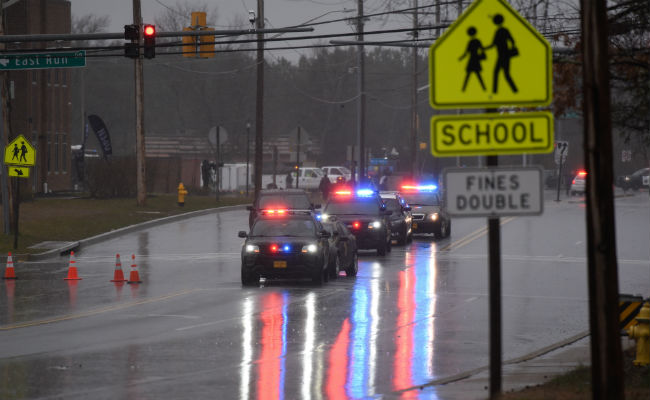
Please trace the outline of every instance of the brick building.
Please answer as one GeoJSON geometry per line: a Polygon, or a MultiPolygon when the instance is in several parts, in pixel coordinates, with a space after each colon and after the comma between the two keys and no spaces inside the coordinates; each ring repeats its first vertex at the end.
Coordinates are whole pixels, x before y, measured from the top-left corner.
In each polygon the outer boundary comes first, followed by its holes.
{"type": "MultiPolygon", "coordinates": [[[[37,193],[52,191],[69,190],[71,186],[70,134],[71,130],[70,69],[37,69],[35,70],[13,71],[8,73],[10,91],[11,135],[16,136],[22,134],[29,139],[37,150],[36,164],[32,169],[30,179],[32,190],[37,193]]],[[[71,32],[71,5],[69,1],[59,0],[23,0],[5,8],[6,16],[5,34],[9,35],[32,34],[66,34],[71,32]]],[[[8,44],[7,48],[11,50],[47,48],[54,46],[53,42],[43,43],[34,42],[19,44],[8,44]]]]}

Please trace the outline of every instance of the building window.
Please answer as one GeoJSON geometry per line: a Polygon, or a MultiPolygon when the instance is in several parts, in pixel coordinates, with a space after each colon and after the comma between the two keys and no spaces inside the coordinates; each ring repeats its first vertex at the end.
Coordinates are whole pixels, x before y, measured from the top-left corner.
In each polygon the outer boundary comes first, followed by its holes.
{"type": "Polygon", "coordinates": [[[55,145],[54,149],[55,153],[55,171],[58,173],[60,170],[60,156],[59,158],[60,153],[60,149],[59,136],[61,135],[55,134],[55,145]]]}
{"type": "Polygon", "coordinates": [[[67,172],[67,151],[68,147],[67,140],[67,134],[63,134],[62,137],[62,147],[61,151],[62,155],[62,170],[63,172],[67,172]]]}
{"type": "Polygon", "coordinates": [[[47,136],[47,169],[48,173],[50,173],[52,169],[51,162],[52,158],[51,156],[52,150],[51,135],[48,131],[47,136]]]}
{"type": "Polygon", "coordinates": [[[61,80],[62,86],[67,86],[67,84],[68,76],[67,71],[62,71],[61,80]]]}
{"type": "Polygon", "coordinates": [[[60,70],[56,69],[54,71],[54,83],[57,84],[58,84],[59,78],[59,71],[60,70]]]}
{"type": "Polygon", "coordinates": [[[38,72],[36,71],[32,71],[32,85],[37,85],[38,77],[38,72]]]}

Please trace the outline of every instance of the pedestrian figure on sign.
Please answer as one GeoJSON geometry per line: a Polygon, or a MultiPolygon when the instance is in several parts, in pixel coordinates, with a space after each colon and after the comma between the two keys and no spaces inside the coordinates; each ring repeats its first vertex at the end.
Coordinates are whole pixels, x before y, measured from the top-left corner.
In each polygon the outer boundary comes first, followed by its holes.
{"type": "Polygon", "coordinates": [[[20,150],[15,142],[13,150],[13,155],[12,160],[17,159],[19,155],[20,151],[20,150]]]}
{"type": "Polygon", "coordinates": [[[494,24],[498,26],[492,44],[484,49],[496,47],[498,55],[497,61],[494,69],[493,80],[493,93],[497,94],[498,88],[499,71],[503,70],[505,78],[513,92],[517,93],[518,89],[510,75],[510,59],[520,54],[508,29],[502,26],[505,18],[500,14],[496,14],[493,18],[494,24]]]}
{"type": "Polygon", "coordinates": [[[321,180],[319,184],[319,190],[321,191],[323,200],[325,201],[328,199],[330,188],[330,181],[327,175],[327,173],[325,173],[321,180]]]}
{"type": "Polygon", "coordinates": [[[466,75],[462,89],[463,93],[465,90],[471,73],[475,73],[484,92],[486,89],[483,81],[481,75],[482,68],[481,63],[486,57],[482,43],[476,37],[477,29],[473,27],[468,28],[467,32],[471,39],[470,40],[464,53],[459,59],[459,61],[463,60],[466,56],[469,56],[468,62],[466,68],[466,75]]]}
{"type": "Polygon", "coordinates": [[[21,146],[20,150],[21,152],[19,161],[22,161],[27,162],[26,155],[28,150],[25,144],[24,145],[24,141],[21,141],[21,146]]]}
{"type": "Polygon", "coordinates": [[[291,175],[291,171],[289,171],[286,176],[285,181],[285,187],[286,189],[290,189],[292,187],[293,179],[291,175]]]}

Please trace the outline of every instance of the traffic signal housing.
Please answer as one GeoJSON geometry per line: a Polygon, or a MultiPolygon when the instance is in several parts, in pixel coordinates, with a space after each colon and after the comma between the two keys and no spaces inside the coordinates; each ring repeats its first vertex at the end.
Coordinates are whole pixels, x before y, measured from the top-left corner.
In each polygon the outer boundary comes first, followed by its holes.
{"type": "Polygon", "coordinates": [[[143,29],[144,45],[144,57],[150,59],[155,58],[155,48],[156,32],[155,25],[146,24],[143,29]]]}
{"type": "Polygon", "coordinates": [[[138,58],[140,54],[139,42],[140,30],[138,25],[133,24],[129,25],[124,25],[124,39],[132,41],[129,43],[124,43],[124,56],[130,58],[138,58]]]}

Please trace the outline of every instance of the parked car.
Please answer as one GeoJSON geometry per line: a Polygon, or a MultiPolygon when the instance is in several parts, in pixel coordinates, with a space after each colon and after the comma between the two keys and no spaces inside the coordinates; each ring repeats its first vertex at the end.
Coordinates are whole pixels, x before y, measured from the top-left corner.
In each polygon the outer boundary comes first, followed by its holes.
{"type": "Polygon", "coordinates": [[[626,175],[618,178],[617,182],[618,186],[625,190],[631,189],[634,190],[638,190],[643,186],[647,186],[647,183],[644,184],[644,176],[646,181],[647,181],[650,174],[650,168],[643,168],[636,171],[630,175],[626,175]]]}
{"type": "Polygon", "coordinates": [[[345,182],[349,182],[352,176],[351,171],[347,168],[343,166],[323,166],[321,168],[325,174],[326,172],[331,183],[337,183],[337,179],[342,176],[345,180],[345,182]]]}

